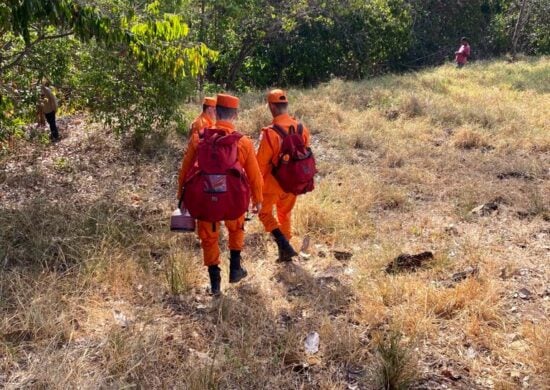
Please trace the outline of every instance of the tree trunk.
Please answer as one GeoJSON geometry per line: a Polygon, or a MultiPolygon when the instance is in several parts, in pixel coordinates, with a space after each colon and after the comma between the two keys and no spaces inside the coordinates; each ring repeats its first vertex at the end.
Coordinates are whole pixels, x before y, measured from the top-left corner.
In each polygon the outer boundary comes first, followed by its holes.
{"type": "Polygon", "coordinates": [[[239,74],[243,64],[250,51],[253,47],[253,45],[249,39],[248,42],[245,41],[242,46],[237,57],[230,67],[228,77],[226,84],[226,89],[232,89],[234,88],[237,77],[239,74]]]}
{"type": "MultiPolygon", "coordinates": [[[[201,4],[200,17],[201,18],[199,30],[199,41],[206,44],[205,24],[206,14],[206,8],[205,10],[206,4],[206,0],[201,0],[201,4]]],[[[199,74],[198,77],[198,88],[201,94],[204,88],[204,81],[205,75],[203,74],[199,74]]]]}
{"type": "Polygon", "coordinates": [[[521,6],[520,11],[515,27],[512,39],[512,58],[514,59],[516,58],[517,50],[517,46],[519,39],[520,33],[524,26],[522,25],[525,23],[522,23],[524,18],[523,18],[525,11],[526,6],[528,1],[527,0],[523,0],[521,6]]]}

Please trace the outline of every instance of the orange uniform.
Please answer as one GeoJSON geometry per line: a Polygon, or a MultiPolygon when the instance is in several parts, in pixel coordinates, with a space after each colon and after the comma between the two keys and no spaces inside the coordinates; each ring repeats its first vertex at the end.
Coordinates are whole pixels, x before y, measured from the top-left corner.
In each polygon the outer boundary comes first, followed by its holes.
{"type": "MultiPolygon", "coordinates": [[[[262,193],[263,181],[254,152],[253,142],[248,137],[244,136],[239,140],[238,147],[238,159],[246,172],[251,188],[252,199],[254,203],[258,203],[262,202],[263,197],[262,193]]],[[[218,265],[220,262],[220,250],[218,242],[220,223],[215,223],[202,221],[198,221],[198,232],[203,250],[204,262],[206,266],[218,265]]],[[[193,134],[191,138],[180,169],[178,183],[178,198],[181,198],[183,184],[193,164],[195,163],[199,141],[199,134],[193,134]]],[[[244,246],[244,221],[245,217],[244,215],[237,219],[224,222],[229,234],[229,250],[242,250],[244,246]]],[[[234,125],[227,121],[217,121],[214,127],[221,130],[231,133],[235,131],[234,125]]]]}
{"type": "Polygon", "coordinates": [[[192,122],[191,127],[190,136],[191,138],[194,134],[198,134],[200,130],[211,127],[213,126],[215,122],[214,121],[207,113],[203,112],[192,122]]]}
{"type": "MultiPolygon", "coordinates": [[[[297,196],[293,194],[285,193],[281,188],[278,182],[272,174],[272,169],[278,162],[282,140],[280,136],[270,127],[266,127],[262,129],[261,140],[257,155],[258,164],[264,180],[263,201],[262,208],[259,214],[259,218],[263,224],[266,231],[271,232],[278,227],[289,241],[291,237],[291,212],[295,204],[297,196]],[[276,206],[277,212],[277,219],[273,215],[273,206],[276,206]]],[[[272,123],[276,124],[287,132],[291,124],[296,129],[298,124],[297,120],[286,114],[281,114],[274,118],[272,123]]],[[[306,146],[310,145],[310,134],[308,129],[304,125],[303,130],[303,135],[306,146]]]]}

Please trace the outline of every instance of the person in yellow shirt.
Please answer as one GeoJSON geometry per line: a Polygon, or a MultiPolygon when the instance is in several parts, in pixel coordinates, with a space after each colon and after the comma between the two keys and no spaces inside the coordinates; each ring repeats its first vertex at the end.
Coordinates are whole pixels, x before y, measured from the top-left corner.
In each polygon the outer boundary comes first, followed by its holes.
{"type": "Polygon", "coordinates": [[[212,97],[204,97],[203,104],[202,112],[192,123],[191,125],[190,136],[191,139],[194,134],[198,134],[201,129],[213,127],[216,117],[216,98],[212,97]]]}
{"type": "Polygon", "coordinates": [[[59,133],[56,122],[56,112],[58,107],[58,103],[56,98],[50,89],[45,85],[41,85],[41,102],[40,107],[45,116],[46,120],[49,125],[51,134],[49,139],[53,142],[58,142],[60,139],[59,133]]]}

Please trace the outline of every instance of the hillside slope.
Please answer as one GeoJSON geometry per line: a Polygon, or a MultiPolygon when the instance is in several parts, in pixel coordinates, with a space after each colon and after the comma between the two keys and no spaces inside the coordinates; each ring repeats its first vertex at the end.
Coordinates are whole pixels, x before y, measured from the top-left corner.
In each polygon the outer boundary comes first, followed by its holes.
{"type": "MultiPolygon", "coordinates": [[[[501,61],[476,63],[461,71],[449,66],[401,76],[388,76],[358,83],[335,80],[310,90],[290,90],[291,110],[311,128],[320,170],[316,192],[300,198],[295,213],[295,245],[299,247],[306,236],[310,238],[309,255],[289,265],[275,264],[275,246],[254,218],[248,226],[244,261],[250,276],[242,284],[228,286],[224,263],[223,298],[213,299],[206,294],[207,279],[196,237],[169,233],[167,223],[174,201],[177,168],[185,143],[175,134],[165,140],[147,139],[145,153],[134,153],[127,143],[80,116],[63,118],[62,125],[66,138],[54,147],[20,141],[14,153],[0,160],[0,386],[8,388],[112,388],[371,389],[390,384],[419,389],[485,389],[546,388],[550,367],[550,58],[537,58],[512,64],[501,61]],[[431,251],[434,256],[415,271],[405,268],[388,275],[385,268],[398,254],[431,251]],[[310,356],[304,352],[304,339],[313,330],[320,334],[320,351],[310,356]]],[[[243,95],[239,128],[256,139],[260,128],[270,120],[261,92],[243,95]]]]}

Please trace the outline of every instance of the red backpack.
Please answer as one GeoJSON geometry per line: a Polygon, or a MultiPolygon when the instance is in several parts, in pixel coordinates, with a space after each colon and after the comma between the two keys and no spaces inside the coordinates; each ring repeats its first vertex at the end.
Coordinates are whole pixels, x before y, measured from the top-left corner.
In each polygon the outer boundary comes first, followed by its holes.
{"type": "MultiPolygon", "coordinates": [[[[310,148],[305,146],[303,134],[303,125],[299,122],[296,130],[292,124],[287,133],[282,128],[275,124],[269,128],[273,130],[282,138],[282,143],[277,165],[273,168],[272,174],[277,180],[283,191],[297,195],[303,194],[314,190],[314,175],[317,173],[315,159],[310,148]]],[[[272,148],[270,137],[266,137],[272,148]]]]}
{"type": "Polygon", "coordinates": [[[230,134],[214,129],[205,129],[200,135],[196,163],[186,179],[183,190],[183,202],[192,217],[202,221],[214,222],[237,219],[248,211],[251,194],[250,186],[245,172],[238,159],[238,142],[244,136],[236,131],[230,134]]]}

